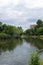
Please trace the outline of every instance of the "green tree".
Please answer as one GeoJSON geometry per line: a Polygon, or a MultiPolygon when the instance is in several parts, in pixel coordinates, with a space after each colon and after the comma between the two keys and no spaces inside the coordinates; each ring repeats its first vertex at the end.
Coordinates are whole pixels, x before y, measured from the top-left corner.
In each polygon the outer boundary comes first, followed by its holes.
{"type": "Polygon", "coordinates": [[[40,27],[42,27],[43,21],[39,19],[37,22],[37,26],[40,27]]]}
{"type": "Polygon", "coordinates": [[[43,27],[41,27],[37,29],[37,31],[39,35],[43,35],[43,27]]]}
{"type": "Polygon", "coordinates": [[[0,32],[2,32],[2,22],[0,22],[0,32]]]}
{"type": "Polygon", "coordinates": [[[0,22],[0,26],[2,26],[2,22],[0,22]]]}

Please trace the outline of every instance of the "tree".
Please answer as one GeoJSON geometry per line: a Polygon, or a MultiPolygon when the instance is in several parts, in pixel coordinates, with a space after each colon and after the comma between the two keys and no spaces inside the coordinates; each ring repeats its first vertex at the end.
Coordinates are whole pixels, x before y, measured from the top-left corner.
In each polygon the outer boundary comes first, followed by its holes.
{"type": "Polygon", "coordinates": [[[2,24],[2,22],[0,22],[0,27],[2,24]]]}
{"type": "Polygon", "coordinates": [[[2,30],[2,22],[0,22],[0,33],[2,30]]]}
{"type": "Polygon", "coordinates": [[[18,27],[17,30],[18,28],[18,32],[21,36],[23,32],[23,31],[22,27],[18,27]]]}
{"type": "Polygon", "coordinates": [[[29,29],[28,28],[25,32],[26,35],[30,35],[31,34],[31,30],[29,29]]]}
{"type": "Polygon", "coordinates": [[[42,27],[43,22],[41,22],[43,21],[39,19],[37,22],[37,26],[40,27],[42,27]]]}
{"type": "Polygon", "coordinates": [[[41,27],[37,29],[37,31],[39,35],[43,35],[43,27],[41,27]]]}

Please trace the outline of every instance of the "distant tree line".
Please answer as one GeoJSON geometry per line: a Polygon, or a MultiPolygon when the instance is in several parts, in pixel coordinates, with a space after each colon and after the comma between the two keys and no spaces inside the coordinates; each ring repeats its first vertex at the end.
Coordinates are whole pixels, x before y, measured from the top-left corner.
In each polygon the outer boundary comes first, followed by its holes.
{"type": "Polygon", "coordinates": [[[23,31],[22,27],[18,27],[10,25],[4,24],[1,22],[0,23],[0,39],[6,39],[13,38],[17,38],[21,36],[23,32],[23,31]]]}
{"type": "Polygon", "coordinates": [[[27,29],[24,33],[26,35],[43,35],[43,21],[39,19],[36,23],[36,26],[35,24],[34,28],[27,29]]]}
{"type": "Polygon", "coordinates": [[[33,27],[35,28],[32,28],[28,29],[23,32],[23,31],[22,27],[18,27],[10,25],[4,24],[1,22],[0,23],[0,39],[5,39],[16,38],[20,38],[22,34],[23,35],[29,36],[32,35],[43,35],[43,21],[39,19],[36,23],[37,24],[33,27]]]}

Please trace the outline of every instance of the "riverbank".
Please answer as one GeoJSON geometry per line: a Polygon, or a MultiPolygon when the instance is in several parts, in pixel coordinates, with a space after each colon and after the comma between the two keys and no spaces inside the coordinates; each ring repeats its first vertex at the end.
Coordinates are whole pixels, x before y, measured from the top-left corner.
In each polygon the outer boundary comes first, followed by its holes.
{"type": "Polygon", "coordinates": [[[38,36],[34,35],[35,36],[29,36],[32,38],[37,38],[43,40],[43,35],[38,36]]]}
{"type": "Polygon", "coordinates": [[[40,38],[41,39],[43,40],[43,35],[41,35],[40,38]]]}
{"type": "Polygon", "coordinates": [[[43,65],[43,60],[41,60],[40,63],[40,65],[43,65]]]}
{"type": "Polygon", "coordinates": [[[33,35],[27,36],[29,35],[24,35],[20,38],[24,38],[22,39],[26,38],[30,38],[37,39],[35,38],[43,40],[43,35],[38,36],[40,35],[33,35]]]}

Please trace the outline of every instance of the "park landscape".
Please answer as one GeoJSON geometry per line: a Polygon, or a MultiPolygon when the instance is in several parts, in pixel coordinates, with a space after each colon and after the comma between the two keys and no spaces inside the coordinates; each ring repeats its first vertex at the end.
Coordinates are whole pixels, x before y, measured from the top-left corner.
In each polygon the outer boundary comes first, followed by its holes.
{"type": "Polygon", "coordinates": [[[0,0],[0,65],[43,65],[43,0],[0,0]]]}
{"type": "MultiPolygon", "coordinates": [[[[18,49],[19,49],[18,51],[15,51],[16,52],[16,54],[19,54],[20,55],[19,53],[23,53],[23,54],[21,54],[21,57],[20,58],[22,57],[22,55],[24,55],[25,56],[25,54],[26,54],[26,57],[28,57],[28,60],[25,60],[26,63],[29,60],[30,62],[29,62],[29,65],[35,65],[36,64],[36,65],[43,65],[43,21],[39,19],[39,20],[38,19],[36,25],[33,25],[33,27],[30,27],[30,29],[27,29],[27,30],[23,31],[22,27],[11,26],[11,25],[4,24],[2,22],[0,22],[0,57],[2,54],[5,54],[6,56],[10,56],[10,54],[12,55],[14,54],[15,55],[13,50],[15,50],[18,47],[18,49]],[[11,54],[11,51],[13,51],[13,54],[11,54]],[[30,57],[30,60],[28,56],[28,53],[30,57]],[[26,53],[24,53],[25,52],[25,49],[27,49],[26,51],[26,53]],[[18,45],[22,47],[18,47],[18,45]],[[22,52],[23,49],[24,49],[24,51],[22,52]],[[29,47],[30,47],[30,50],[29,50],[29,47]],[[33,47],[31,48],[31,46],[33,47]],[[29,51],[27,52],[27,50],[29,51]],[[8,53],[9,55],[7,55],[8,53]],[[42,55],[42,57],[40,57],[42,55]],[[23,45],[24,45],[24,48],[23,45]],[[6,53],[7,52],[7,54],[6,53]],[[18,52],[20,52],[18,53],[18,52]],[[27,46],[27,47],[26,47],[27,46]],[[26,47],[26,48],[25,47],[26,47]],[[34,47],[35,47],[35,48],[34,47]],[[20,49],[19,48],[20,48],[20,49]],[[28,48],[28,49],[27,48],[28,48]],[[33,48],[33,49],[32,48],[33,48]],[[21,49],[21,50],[20,49],[21,49]],[[19,50],[20,50],[20,51],[19,50]],[[7,51],[8,51],[8,52],[7,51]],[[34,53],[33,53],[34,52],[34,53]],[[10,53],[10,54],[9,53],[10,53]],[[30,53],[30,54],[29,53],[30,53]],[[41,53],[42,53],[42,54],[41,53]]],[[[27,59],[24,57],[24,59],[21,59],[21,62],[22,62],[22,60],[27,59]]],[[[19,64],[18,61],[17,64],[15,63],[16,65],[19,64]]],[[[5,57],[5,59],[9,60],[5,57]]],[[[2,62],[3,62],[4,58],[3,58],[2,62]]],[[[14,59],[16,56],[14,56],[14,59]]],[[[12,59],[13,59],[13,56],[12,59]]],[[[7,62],[6,60],[5,61],[7,62]]],[[[19,63],[22,64],[22,63],[19,63]]],[[[11,61],[11,59],[10,60],[11,61]]],[[[25,63],[24,64],[25,65],[25,63]]],[[[18,57],[19,58],[19,57],[18,57]]],[[[14,60],[13,60],[14,61],[14,60]]],[[[1,62],[0,62],[1,63],[1,62]]],[[[4,62],[5,63],[5,62],[4,62]]]]}

